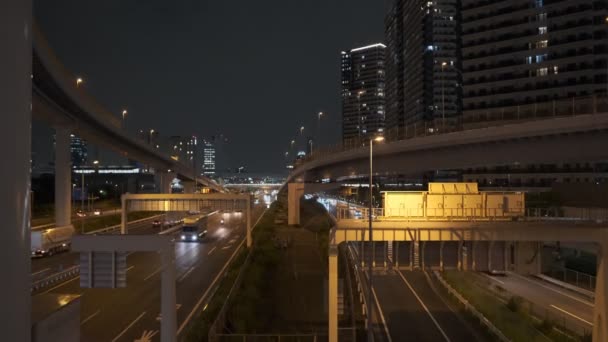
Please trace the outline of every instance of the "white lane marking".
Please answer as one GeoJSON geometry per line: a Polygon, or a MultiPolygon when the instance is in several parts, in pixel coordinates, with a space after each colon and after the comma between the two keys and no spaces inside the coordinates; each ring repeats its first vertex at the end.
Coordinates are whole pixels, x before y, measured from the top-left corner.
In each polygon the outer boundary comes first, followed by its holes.
{"type": "Polygon", "coordinates": [[[213,252],[214,250],[215,252],[216,246],[214,246],[208,253],[208,255],[211,255],[213,252]]]}
{"type": "Polygon", "coordinates": [[[129,329],[140,319],[147,313],[144,311],[122,331],[111,341],[114,342],[116,341],[129,329]]]}
{"type": "Polygon", "coordinates": [[[178,282],[180,282],[184,280],[196,267],[197,266],[193,266],[189,268],[178,280],[178,282]]]}
{"type": "Polygon", "coordinates": [[[582,318],[567,311],[554,305],[550,305],[551,307],[564,313],[581,321],[591,326],[594,324],[582,318]]]}
{"type": "Polygon", "coordinates": [[[478,272],[481,274],[485,277],[492,280],[497,282],[503,285],[505,285],[505,282],[502,281],[497,279],[496,278],[489,275],[483,272],[478,272]]]}
{"type": "Polygon", "coordinates": [[[146,277],[145,276],[144,281],[146,281],[161,271],[162,268],[160,267],[158,268],[154,271],[154,272],[150,274],[146,277]]]}
{"type": "Polygon", "coordinates": [[[43,269],[39,271],[32,273],[30,274],[33,276],[47,271],[51,269],[52,268],[46,268],[44,269],[43,269]]]}
{"type": "Polygon", "coordinates": [[[142,333],[141,337],[138,337],[140,338],[134,341],[138,342],[148,342],[152,341],[152,337],[156,336],[159,332],[159,330],[144,330],[142,333]]]}
{"type": "MultiPolygon", "coordinates": [[[[376,306],[377,309],[380,316],[380,318],[384,327],[385,333],[389,342],[392,342],[392,338],[389,332],[385,318],[382,310],[377,297],[375,290],[372,285],[372,292],[376,306]]],[[[370,319],[372,318],[367,318],[370,319]]]]}
{"type": "Polygon", "coordinates": [[[40,294],[44,294],[48,293],[53,290],[63,286],[75,280],[80,278],[80,276],[78,276],[76,277],[71,279],[60,284],[45,291],[40,294]]]}
{"type": "Polygon", "coordinates": [[[134,265],[131,266],[126,269],[126,273],[127,272],[135,267],[134,265]]]}
{"type": "Polygon", "coordinates": [[[539,282],[534,281],[524,276],[519,275],[515,273],[509,273],[509,275],[512,275],[525,280],[531,283],[542,287],[552,291],[569,298],[594,308],[594,304],[582,299],[573,296],[561,291],[545,285],[539,282]]]}
{"type": "Polygon", "coordinates": [[[397,270],[397,272],[401,278],[402,279],[421,305],[433,322],[443,336],[447,342],[451,341],[447,335],[444,331],[426,306],[413,288],[407,280],[399,270],[397,270]]]}
{"type": "Polygon", "coordinates": [[[223,247],[222,246],[222,250],[224,250],[228,249],[232,247],[232,245],[228,245],[223,247]]]}
{"type": "Polygon", "coordinates": [[[98,314],[100,313],[100,310],[97,310],[97,311],[86,318],[80,323],[81,326],[88,322],[90,320],[98,314]]]}
{"type": "MultiPolygon", "coordinates": [[[[177,331],[177,336],[182,332],[202,303],[209,292],[215,285],[219,279],[224,273],[227,268],[245,242],[245,239],[243,239],[234,251],[230,258],[226,262],[223,267],[203,294],[193,308],[186,318],[179,327],[177,331]]],[[[264,210],[256,222],[251,228],[253,230],[258,223],[264,215],[267,209],[264,210]]]]}

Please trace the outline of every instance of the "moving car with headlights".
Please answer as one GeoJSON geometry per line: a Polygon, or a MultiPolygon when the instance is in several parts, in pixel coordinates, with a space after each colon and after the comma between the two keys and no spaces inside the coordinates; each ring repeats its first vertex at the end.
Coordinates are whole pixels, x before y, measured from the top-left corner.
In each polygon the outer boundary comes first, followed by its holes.
{"type": "Polygon", "coordinates": [[[184,242],[197,242],[201,240],[207,233],[207,224],[208,214],[201,214],[197,215],[194,215],[187,217],[183,220],[183,225],[180,240],[184,242]]]}

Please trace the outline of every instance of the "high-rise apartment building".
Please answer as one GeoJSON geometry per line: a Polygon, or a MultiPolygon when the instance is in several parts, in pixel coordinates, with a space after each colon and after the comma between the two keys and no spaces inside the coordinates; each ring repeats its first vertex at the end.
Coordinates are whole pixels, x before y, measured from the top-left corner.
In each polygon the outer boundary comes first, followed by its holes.
{"type": "Polygon", "coordinates": [[[353,145],[379,134],[383,136],[385,125],[385,45],[379,43],[341,52],[342,124],[342,140],[345,145],[353,145]]]}
{"type": "Polygon", "coordinates": [[[203,174],[210,177],[215,176],[216,170],[216,151],[215,146],[213,142],[208,140],[204,140],[203,143],[203,174]]]}
{"type": "Polygon", "coordinates": [[[198,155],[197,150],[197,145],[198,141],[196,136],[185,137],[181,136],[172,136],[168,138],[170,147],[169,151],[172,158],[180,161],[187,165],[191,165],[194,166],[198,155]]]}
{"type": "Polygon", "coordinates": [[[77,136],[73,134],[70,134],[70,149],[72,165],[75,166],[81,166],[87,163],[88,156],[88,152],[87,145],[86,141],[77,136]]]}
{"type": "Polygon", "coordinates": [[[565,115],[572,113],[592,112],[594,107],[594,95],[606,93],[608,60],[608,0],[512,0],[508,1],[462,0],[462,30],[463,119],[465,128],[471,128],[504,122],[542,116],[565,115]]]}
{"type": "Polygon", "coordinates": [[[385,36],[387,44],[386,75],[387,111],[386,115],[387,129],[387,137],[391,140],[402,139],[420,134],[439,133],[453,130],[460,126],[461,102],[459,2],[458,0],[437,0],[433,1],[395,0],[385,20],[385,36]]]}

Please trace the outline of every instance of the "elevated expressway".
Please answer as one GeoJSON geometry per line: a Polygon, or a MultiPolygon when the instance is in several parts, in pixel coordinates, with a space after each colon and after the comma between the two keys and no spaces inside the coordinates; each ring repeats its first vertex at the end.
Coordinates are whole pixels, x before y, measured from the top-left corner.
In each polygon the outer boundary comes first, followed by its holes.
{"type": "MultiPolygon", "coordinates": [[[[592,114],[551,118],[428,136],[374,145],[374,175],[418,175],[426,171],[474,168],[501,165],[535,164],[560,162],[569,163],[595,161],[608,159],[608,113],[596,113],[592,114]]],[[[287,182],[311,182],[327,179],[334,181],[363,176],[369,173],[369,150],[366,146],[353,150],[317,155],[296,167],[288,177],[287,182]]]]}
{"type": "Polygon", "coordinates": [[[32,83],[32,110],[34,118],[48,123],[53,127],[68,134],[73,133],[97,145],[103,146],[131,159],[150,165],[158,172],[164,172],[173,173],[182,180],[196,181],[218,192],[223,192],[223,188],[218,185],[207,177],[195,174],[195,169],[163,154],[159,151],[127,135],[126,131],[121,128],[121,122],[119,118],[104,108],[83,90],[78,88],[73,74],[68,71],[58,59],[40,31],[34,26],[33,30],[32,83]]]}

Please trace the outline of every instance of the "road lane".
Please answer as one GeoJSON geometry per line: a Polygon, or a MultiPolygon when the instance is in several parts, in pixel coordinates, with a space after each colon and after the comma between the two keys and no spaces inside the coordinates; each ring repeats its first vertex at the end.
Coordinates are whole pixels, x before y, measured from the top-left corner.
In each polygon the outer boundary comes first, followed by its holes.
{"type": "MultiPolygon", "coordinates": [[[[151,337],[153,341],[159,340],[161,334],[155,334],[160,328],[158,317],[160,312],[160,273],[147,277],[160,267],[159,253],[151,252],[143,253],[138,252],[128,255],[127,266],[132,268],[128,273],[126,289],[79,289],[79,281],[73,281],[53,290],[52,293],[79,293],[83,295],[81,305],[81,339],[88,341],[132,341],[145,335],[151,337]]],[[[175,264],[177,276],[176,282],[178,310],[178,326],[186,318],[202,294],[208,287],[238,245],[237,241],[244,239],[245,231],[244,214],[238,222],[236,217],[231,217],[221,226],[219,222],[221,216],[218,214],[209,219],[209,237],[200,243],[182,243],[178,241],[175,245],[176,259],[175,264]],[[229,245],[228,249],[222,248],[229,245]]],[[[257,219],[263,210],[256,208],[252,219],[257,219]]],[[[172,234],[175,239],[180,233],[172,234]]]]}

